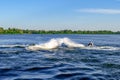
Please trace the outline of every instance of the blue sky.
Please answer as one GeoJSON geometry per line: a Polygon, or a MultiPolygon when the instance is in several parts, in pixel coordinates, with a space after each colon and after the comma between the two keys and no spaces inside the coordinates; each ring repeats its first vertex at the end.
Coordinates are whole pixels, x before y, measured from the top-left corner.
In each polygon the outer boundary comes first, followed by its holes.
{"type": "Polygon", "coordinates": [[[80,30],[105,30],[120,31],[120,0],[0,0],[0,26],[5,28],[12,27],[26,29],[36,29],[53,30],[61,30],[65,29],[80,30]]]}

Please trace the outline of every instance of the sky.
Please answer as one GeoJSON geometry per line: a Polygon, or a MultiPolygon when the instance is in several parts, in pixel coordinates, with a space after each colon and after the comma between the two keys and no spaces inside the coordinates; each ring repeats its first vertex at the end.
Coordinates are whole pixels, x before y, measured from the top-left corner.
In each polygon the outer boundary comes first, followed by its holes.
{"type": "Polygon", "coordinates": [[[0,26],[4,28],[8,28],[11,27],[23,29],[48,30],[62,30],[66,29],[77,30],[103,30],[120,31],[120,0],[0,0],[0,26]]]}

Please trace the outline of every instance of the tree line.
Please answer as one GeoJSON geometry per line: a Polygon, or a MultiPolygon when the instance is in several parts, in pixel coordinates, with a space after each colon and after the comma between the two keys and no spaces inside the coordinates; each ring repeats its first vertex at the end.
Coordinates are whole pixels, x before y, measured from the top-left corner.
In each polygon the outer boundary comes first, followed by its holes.
{"type": "Polygon", "coordinates": [[[0,27],[0,34],[120,34],[120,31],[112,32],[114,31],[104,30],[93,31],[85,30],[87,31],[79,30],[31,30],[25,29],[27,30],[23,29],[13,28],[3,29],[5,28],[0,27]]]}

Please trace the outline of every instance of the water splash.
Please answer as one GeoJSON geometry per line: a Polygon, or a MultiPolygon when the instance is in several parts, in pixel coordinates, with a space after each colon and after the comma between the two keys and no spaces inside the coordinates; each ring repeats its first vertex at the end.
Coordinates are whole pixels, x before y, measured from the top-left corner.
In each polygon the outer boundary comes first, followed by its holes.
{"type": "Polygon", "coordinates": [[[60,45],[61,47],[63,43],[64,44],[68,47],[70,48],[73,47],[86,47],[82,44],[80,44],[73,41],[68,38],[54,38],[49,41],[43,44],[37,44],[32,46],[28,46],[27,49],[30,50],[44,50],[42,49],[46,50],[55,49],[59,47],[60,45]]]}

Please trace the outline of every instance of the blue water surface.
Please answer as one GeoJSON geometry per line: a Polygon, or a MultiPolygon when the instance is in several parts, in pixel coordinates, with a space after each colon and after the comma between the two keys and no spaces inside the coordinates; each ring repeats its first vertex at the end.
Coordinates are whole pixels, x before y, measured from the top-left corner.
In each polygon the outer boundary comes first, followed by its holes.
{"type": "Polygon", "coordinates": [[[26,34],[20,35],[16,34],[18,35],[0,35],[0,80],[120,80],[120,50],[118,49],[109,50],[105,49],[83,49],[79,48],[69,49],[63,48],[55,50],[45,51],[47,50],[33,51],[27,50],[26,47],[30,45],[37,44],[45,43],[46,42],[53,38],[62,38],[66,37],[70,39],[75,42],[83,44],[87,46],[87,45],[90,41],[94,42],[95,47],[96,46],[109,46],[115,48],[120,48],[120,35],[91,35],[71,34],[26,34]]]}

